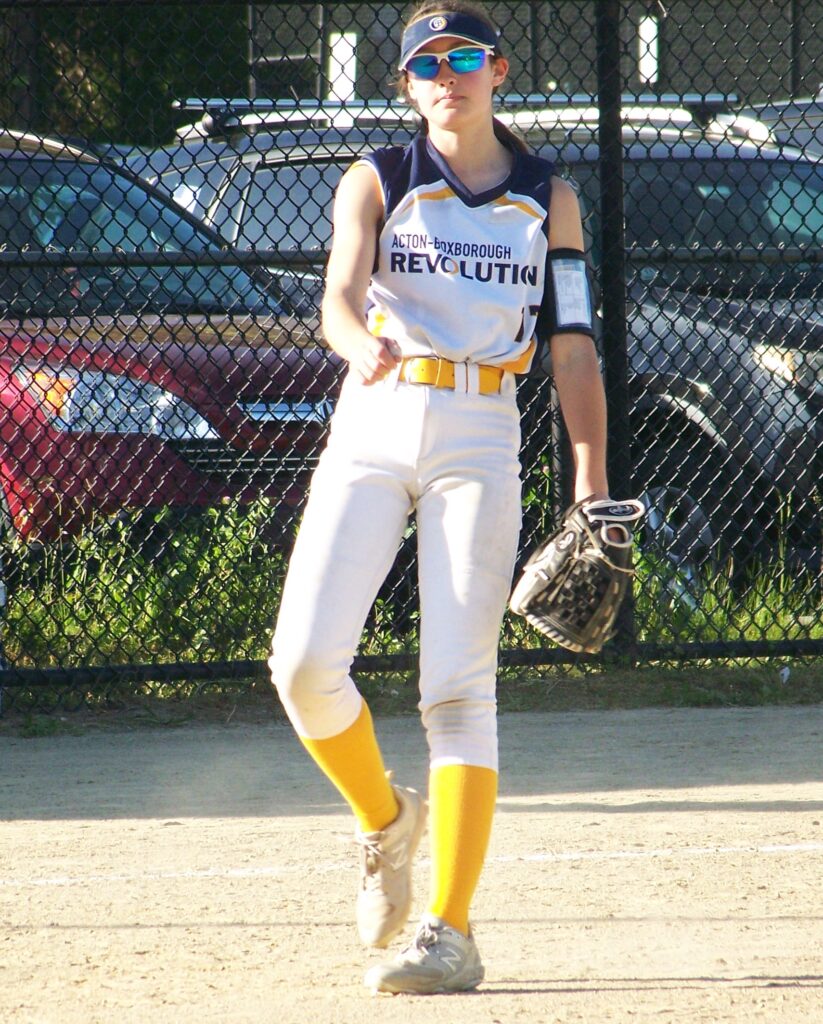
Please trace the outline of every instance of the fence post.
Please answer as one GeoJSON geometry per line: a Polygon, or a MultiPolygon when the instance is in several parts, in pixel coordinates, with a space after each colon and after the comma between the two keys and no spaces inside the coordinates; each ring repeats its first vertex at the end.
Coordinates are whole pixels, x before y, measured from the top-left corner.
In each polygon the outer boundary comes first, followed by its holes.
{"type": "MultiPolygon", "coordinates": [[[[604,373],[609,427],[608,472],[611,491],[616,498],[629,497],[631,476],[626,313],[626,263],[625,252],[623,154],[621,108],[622,91],[619,0],[601,0],[596,5],[597,74],[599,105],[599,156],[602,251],[601,278],[604,373]]],[[[630,596],[625,603],[617,624],[616,645],[625,648],[634,642],[634,611],[630,596]]]]}

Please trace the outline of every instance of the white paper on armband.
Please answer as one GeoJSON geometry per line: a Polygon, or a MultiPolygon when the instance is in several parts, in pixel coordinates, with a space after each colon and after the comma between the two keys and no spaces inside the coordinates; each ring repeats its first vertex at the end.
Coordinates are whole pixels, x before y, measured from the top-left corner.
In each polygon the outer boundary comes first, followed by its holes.
{"type": "Polygon", "coordinates": [[[573,327],[586,327],[591,329],[593,324],[591,300],[585,260],[581,258],[569,257],[559,257],[550,260],[555,303],[555,330],[573,327]]]}

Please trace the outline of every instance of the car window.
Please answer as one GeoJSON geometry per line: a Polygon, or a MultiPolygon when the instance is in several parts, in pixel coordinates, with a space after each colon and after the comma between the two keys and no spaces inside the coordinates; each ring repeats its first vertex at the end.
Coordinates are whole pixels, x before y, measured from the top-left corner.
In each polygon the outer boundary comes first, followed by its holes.
{"type": "Polygon", "coordinates": [[[240,162],[219,189],[206,216],[206,221],[213,227],[228,241],[243,247],[249,247],[249,243],[241,236],[240,229],[248,189],[251,177],[250,165],[240,162]]]}
{"type": "MultiPolygon", "coordinates": [[[[0,165],[0,242],[15,248],[49,249],[55,251],[197,251],[216,246],[214,241],[176,211],[129,179],[103,166],[47,160],[10,161],[0,165]]],[[[240,268],[171,266],[50,268],[34,266],[30,268],[10,268],[2,283],[3,301],[12,308],[48,315],[132,311],[279,311],[274,302],[240,268]]]]}
{"type": "Polygon", "coordinates": [[[628,165],[626,172],[626,204],[627,208],[626,229],[627,243],[645,246],[685,246],[702,209],[700,195],[689,176],[681,173],[681,162],[662,163],[647,161],[628,165]]]}
{"type": "Polygon", "coordinates": [[[763,219],[775,244],[801,244],[820,248],[823,244],[823,173],[816,169],[793,165],[789,174],[779,174],[771,176],[763,195],[763,219]]]}
{"type": "Polygon", "coordinates": [[[197,217],[207,220],[209,211],[225,178],[230,174],[232,161],[217,161],[203,164],[191,163],[184,167],[172,166],[160,175],[160,185],[170,193],[176,202],[197,217]]]}
{"type": "MultiPolygon", "coordinates": [[[[810,161],[760,157],[727,159],[653,159],[635,155],[625,160],[625,236],[627,249],[663,247],[686,250],[683,258],[674,261],[641,254],[630,255],[629,270],[642,281],[694,292],[751,301],[819,302],[823,294],[823,283],[814,261],[749,260],[743,263],[705,259],[706,250],[722,247],[789,249],[804,247],[816,254],[823,245],[823,165],[810,161]],[[702,249],[704,258],[691,258],[688,249],[702,249]]],[[[584,202],[593,211],[588,224],[593,266],[601,267],[599,178],[596,156],[592,159],[570,160],[561,168],[580,186],[584,202]]]]}
{"type": "Polygon", "coordinates": [[[823,246],[823,171],[812,164],[779,160],[739,160],[639,161],[627,167],[627,242],[645,246],[797,246],[802,245],[823,246]]]}
{"type": "Polygon", "coordinates": [[[9,207],[13,212],[14,226],[18,239],[36,248],[52,247],[58,250],[123,249],[127,251],[202,248],[208,244],[207,236],[199,236],[194,226],[178,216],[173,210],[126,178],[115,174],[103,167],[88,167],[81,164],[31,160],[21,171],[14,161],[5,164],[0,171],[0,192],[5,210],[4,221],[9,219],[9,207]]]}
{"type": "Polygon", "coordinates": [[[293,164],[275,167],[263,164],[259,165],[253,174],[246,198],[238,244],[250,247],[327,249],[331,236],[331,205],[334,192],[345,168],[343,164],[327,162],[293,164]]]}

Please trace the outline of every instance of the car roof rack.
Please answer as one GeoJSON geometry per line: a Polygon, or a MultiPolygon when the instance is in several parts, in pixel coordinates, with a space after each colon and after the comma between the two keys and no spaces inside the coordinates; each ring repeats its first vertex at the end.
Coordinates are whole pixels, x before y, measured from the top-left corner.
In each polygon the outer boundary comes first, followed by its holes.
{"type": "MultiPolygon", "coordinates": [[[[734,108],[739,102],[738,94],[717,92],[705,93],[690,92],[682,93],[667,92],[663,93],[621,93],[621,107],[642,107],[681,108],[689,110],[694,116],[714,114],[734,108]]],[[[502,105],[529,109],[562,106],[576,108],[598,106],[598,94],[579,93],[523,94],[508,92],[498,97],[502,105]]]]}
{"type": "MultiPolygon", "coordinates": [[[[364,100],[237,98],[211,98],[192,97],[173,101],[172,108],[182,113],[199,113],[199,121],[176,129],[178,138],[213,138],[237,132],[250,132],[260,128],[272,130],[321,125],[347,127],[361,123],[375,123],[416,126],[420,118],[413,107],[398,100],[376,99],[364,100]]],[[[729,135],[766,143],[773,138],[767,126],[755,118],[734,111],[740,99],[733,93],[625,93],[621,95],[621,120],[659,125],[668,124],[681,130],[690,126],[714,134],[729,135]]],[[[566,127],[599,120],[598,94],[575,93],[523,94],[510,92],[496,96],[496,116],[504,122],[523,129],[534,128],[566,127]]]]}
{"type": "MultiPolygon", "coordinates": [[[[686,117],[700,125],[705,125],[718,115],[732,110],[739,101],[737,94],[711,93],[624,93],[620,96],[622,119],[674,119],[686,117]]],[[[557,110],[568,111],[568,119],[590,119],[599,117],[598,94],[576,93],[569,94],[553,93],[549,95],[506,93],[498,97],[500,111],[533,112],[544,112],[557,117],[557,110]]]]}
{"type": "Polygon", "coordinates": [[[272,129],[307,126],[323,123],[333,126],[349,126],[362,121],[401,124],[417,123],[419,117],[414,108],[399,101],[377,100],[262,99],[257,98],[190,98],[172,101],[172,109],[187,113],[201,113],[199,122],[176,129],[178,137],[211,137],[260,128],[272,129]]]}
{"type": "MultiPolygon", "coordinates": [[[[744,138],[759,143],[774,141],[767,125],[750,115],[745,115],[735,110],[739,100],[737,94],[688,92],[684,93],[625,93],[621,95],[620,115],[622,122],[660,127],[669,126],[680,131],[690,127],[707,133],[744,138]]],[[[506,93],[500,96],[496,117],[522,130],[533,128],[571,128],[577,125],[597,123],[600,115],[597,94],[568,94],[554,93],[550,95],[506,93]]]]}

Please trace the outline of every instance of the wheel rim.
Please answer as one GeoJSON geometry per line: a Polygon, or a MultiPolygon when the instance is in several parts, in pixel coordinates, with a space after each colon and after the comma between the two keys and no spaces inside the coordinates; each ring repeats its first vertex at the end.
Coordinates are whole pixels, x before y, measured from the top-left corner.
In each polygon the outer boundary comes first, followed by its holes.
{"type": "Polygon", "coordinates": [[[652,557],[659,559],[668,571],[664,584],[670,593],[691,608],[696,608],[700,601],[703,589],[701,570],[707,565],[716,549],[716,535],[710,519],[700,504],[685,491],[671,487],[650,487],[640,496],[647,509],[644,519],[641,538],[641,548],[652,557]]]}

